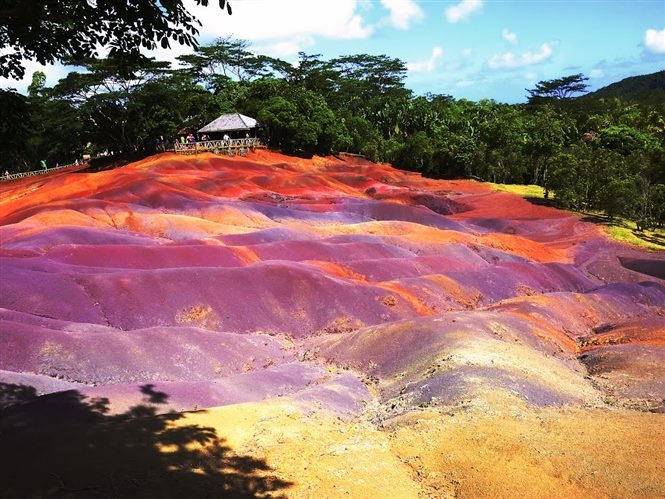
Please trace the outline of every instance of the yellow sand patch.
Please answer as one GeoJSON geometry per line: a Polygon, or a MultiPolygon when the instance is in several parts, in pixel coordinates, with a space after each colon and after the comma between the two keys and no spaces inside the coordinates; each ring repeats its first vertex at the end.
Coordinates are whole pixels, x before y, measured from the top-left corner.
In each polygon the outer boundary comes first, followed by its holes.
{"type": "Polygon", "coordinates": [[[219,328],[220,320],[216,312],[208,305],[196,305],[184,308],[177,313],[175,319],[178,324],[214,330],[219,328]]]}
{"type": "Polygon", "coordinates": [[[248,404],[218,408],[202,413],[193,413],[177,423],[214,427],[225,437],[226,443],[238,453],[260,456],[275,470],[279,478],[294,483],[284,492],[287,497],[297,498],[350,497],[417,498],[420,491],[418,484],[412,481],[409,468],[402,463],[392,454],[389,435],[376,430],[365,422],[348,423],[323,413],[304,414],[291,404],[279,402],[248,404]]]}
{"type": "Polygon", "coordinates": [[[393,422],[390,429],[393,452],[412,468],[412,475],[424,489],[423,497],[452,498],[510,498],[539,497],[546,498],[665,497],[665,464],[662,459],[665,436],[665,415],[601,409],[539,409],[527,406],[518,400],[504,395],[486,394],[485,400],[478,400],[463,409],[447,413],[432,410],[408,415],[393,422]]]}
{"type": "Polygon", "coordinates": [[[665,463],[662,458],[665,435],[665,415],[598,408],[535,408],[508,394],[487,392],[458,406],[407,413],[379,429],[364,420],[344,421],[321,410],[312,411],[285,399],[209,409],[201,412],[93,424],[64,424],[48,429],[41,427],[2,441],[4,454],[12,457],[4,463],[0,484],[4,497],[75,496],[177,498],[181,497],[398,498],[524,498],[662,497],[665,490],[665,463]]]}

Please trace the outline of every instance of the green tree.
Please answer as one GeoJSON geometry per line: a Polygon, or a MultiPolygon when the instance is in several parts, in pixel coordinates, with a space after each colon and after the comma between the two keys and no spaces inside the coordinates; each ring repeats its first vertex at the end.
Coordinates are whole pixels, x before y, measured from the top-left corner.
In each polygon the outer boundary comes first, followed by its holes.
{"type": "Polygon", "coordinates": [[[0,135],[2,139],[0,143],[0,174],[6,171],[15,172],[30,170],[30,153],[27,138],[31,136],[31,116],[29,103],[27,98],[13,90],[0,90],[0,135]]]}
{"type": "MultiPolygon", "coordinates": [[[[122,0],[75,0],[64,2],[49,0],[4,0],[0,6],[0,77],[22,78],[25,72],[23,59],[35,60],[43,64],[54,62],[97,57],[100,46],[109,49],[109,58],[117,60],[118,68],[132,67],[136,62],[145,59],[140,53],[141,49],[169,48],[172,41],[189,46],[196,46],[199,22],[185,7],[183,0],[146,0],[138,2],[129,2],[122,0]]],[[[231,14],[231,5],[225,0],[219,0],[219,5],[231,14]]],[[[208,0],[193,0],[198,5],[208,6],[208,0]]]]}
{"type": "Polygon", "coordinates": [[[434,159],[435,148],[433,142],[423,130],[407,136],[403,145],[398,151],[394,162],[396,166],[410,170],[416,170],[427,173],[434,173],[436,169],[433,159],[434,159]]]}
{"type": "Polygon", "coordinates": [[[339,91],[339,81],[340,75],[338,71],[334,70],[331,63],[321,59],[321,54],[307,54],[303,52],[298,53],[299,59],[298,64],[291,68],[287,76],[289,83],[306,88],[323,96],[329,102],[333,102],[334,92],[339,91]]]}
{"type": "Polygon", "coordinates": [[[37,160],[44,159],[49,164],[53,165],[58,163],[63,164],[69,163],[81,157],[85,143],[85,121],[77,108],[68,100],[54,96],[52,90],[45,86],[46,75],[38,70],[33,76],[32,82],[28,89],[28,99],[30,103],[32,128],[30,135],[27,139],[31,152],[33,165],[37,160]]]}
{"type": "Polygon", "coordinates": [[[265,128],[266,138],[270,147],[281,149],[285,151],[290,151],[298,149],[298,145],[294,137],[299,127],[299,123],[297,107],[295,104],[280,96],[275,96],[267,100],[258,113],[257,117],[265,128]]]}
{"type": "Polygon", "coordinates": [[[232,111],[225,106],[225,102],[188,78],[187,74],[176,73],[147,82],[133,92],[126,105],[128,121],[131,125],[131,132],[134,137],[135,143],[144,147],[151,148],[158,140],[168,140],[176,135],[180,129],[198,129],[204,124],[211,121],[222,113],[232,111]]]}
{"type": "Polygon", "coordinates": [[[580,73],[572,75],[550,80],[539,81],[533,89],[527,89],[528,97],[528,103],[533,104],[546,103],[555,100],[561,100],[570,98],[575,94],[586,93],[588,86],[585,82],[589,79],[580,73]]]}
{"type": "Polygon", "coordinates": [[[84,73],[71,72],[55,86],[52,92],[53,97],[60,100],[65,100],[78,110],[80,119],[84,122],[87,129],[87,141],[93,144],[98,152],[106,149],[120,152],[129,152],[139,150],[143,144],[143,139],[137,132],[138,121],[140,117],[130,114],[130,103],[135,94],[146,84],[164,77],[168,74],[169,64],[148,59],[135,64],[130,71],[118,71],[116,61],[111,59],[99,59],[79,62],[88,71],[84,73]]]}
{"type": "Polygon", "coordinates": [[[571,136],[577,135],[575,125],[565,113],[557,112],[552,106],[546,105],[533,110],[525,112],[524,149],[525,159],[528,163],[528,177],[522,180],[543,186],[548,193],[548,168],[552,159],[563,150],[566,145],[570,143],[571,136]]]}
{"type": "MultiPolygon", "coordinates": [[[[585,202],[588,207],[592,209],[603,209],[607,211],[608,205],[613,205],[612,194],[612,181],[616,180],[622,184],[620,186],[623,190],[628,184],[625,180],[630,174],[626,167],[626,160],[622,155],[614,151],[603,149],[603,148],[590,151],[591,158],[588,171],[580,171],[581,178],[585,179],[588,186],[585,202]]],[[[609,211],[614,212],[613,216],[620,213],[622,210],[619,205],[624,201],[618,200],[613,206],[609,206],[609,211]]]]}
{"type": "Polygon", "coordinates": [[[633,127],[624,125],[612,125],[604,129],[600,132],[599,145],[604,148],[619,152],[623,155],[629,155],[636,152],[652,149],[657,146],[658,141],[647,133],[645,133],[633,127]]]}
{"type": "Polygon", "coordinates": [[[243,82],[263,78],[288,74],[291,69],[291,65],[285,61],[261,55],[256,55],[249,50],[251,44],[247,41],[228,37],[216,39],[212,44],[198,47],[192,54],[180,55],[177,59],[185,65],[182,71],[187,72],[190,76],[203,84],[214,93],[220,93],[226,87],[235,82],[243,82]]]}
{"type": "Polygon", "coordinates": [[[611,180],[624,181],[628,176],[624,159],[620,154],[602,149],[596,150],[582,142],[573,146],[564,152],[556,155],[551,162],[549,185],[554,192],[556,201],[565,207],[572,207],[579,210],[605,210],[613,216],[625,211],[623,201],[617,200],[616,204],[612,205],[611,192],[612,187],[626,188],[627,183],[612,185],[611,180]]]}
{"type": "Polygon", "coordinates": [[[599,196],[600,206],[611,219],[622,215],[630,218],[637,202],[636,190],[635,185],[636,179],[631,177],[623,178],[610,177],[605,185],[600,189],[599,196]]]}
{"type": "Polygon", "coordinates": [[[593,150],[585,144],[576,144],[566,150],[559,151],[551,158],[548,179],[548,189],[554,191],[554,197],[558,204],[565,208],[573,208],[577,210],[581,210],[589,207],[589,200],[591,196],[591,192],[595,187],[593,161],[593,150]]]}
{"type": "Polygon", "coordinates": [[[652,208],[652,216],[654,225],[661,228],[665,226],[665,184],[656,184],[652,187],[650,195],[651,195],[650,199],[652,208]]]}
{"type": "Polygon", "coordinates": [[[351,56],[345,56],[333,59],[327,63],[307,61],[314,69],[313,74],[316,85],[314,89],[325,97],[331,108],[337,112],[345,111],[363,118],[375,125],[386,139],[394,135],[399,135],[412,93],[403,86],[406,73],[406,66],[402,61],[389,57],[360,54],[351,56]]]}

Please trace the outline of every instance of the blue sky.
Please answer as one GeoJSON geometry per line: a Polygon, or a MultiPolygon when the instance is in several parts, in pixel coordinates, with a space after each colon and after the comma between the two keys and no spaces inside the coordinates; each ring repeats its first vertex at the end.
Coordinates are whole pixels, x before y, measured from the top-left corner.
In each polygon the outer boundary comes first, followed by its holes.
{"type": "MultiPolygon", "coordinates": [[[[234,15],[230,16],[218,9],[216,0],[211,0],[208,8],[195,7],[193,0],[186,0],[203,23],[199,40],[204,44],[218,37],[231,36],[249,41],[254,52],[275,56],[296,63],[298,51],[322,55],[324,59],[353,54],[383,54],[403,60],[409,69],[405,85],[417,94],[437,93],[475,100],[490,98],[501,102],[516,103],[526,101],[526,88],[531,88],[539,81],[579,73],[588,76],[591,91],[630,76],[651,73],[665,69],[665,0],[604,1],[568,0],[463,0],[453,1],[431,0],[231,0],[234,15]]],[[[67,68],[46,67],[50,85],[66,74],[67,68]]],[[[170,59],[187,50],[176,46],[172,51],[156,51],[157,59],[170,59]]],[[[21,83],[14,82],[10,85],[20,89],[21,83]]],[[[38,66],[31,64],[28,71],[33,71],[38,66]]]]}

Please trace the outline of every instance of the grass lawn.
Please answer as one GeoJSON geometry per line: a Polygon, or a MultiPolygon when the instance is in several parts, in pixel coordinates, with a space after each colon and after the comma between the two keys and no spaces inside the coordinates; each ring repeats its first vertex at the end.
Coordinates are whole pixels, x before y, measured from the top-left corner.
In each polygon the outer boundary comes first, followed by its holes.
{"type": "Polygon", "coordinates": [[[490,183],[491,187],[496,190],[513,193],[521,196],[527,198],[533,198],[544,199],[544,188],[540,186],[536,185],[529,185],[507,184],[500,184],[490,183]]]}
{"type": "MultiPolygon", "coordinates": [[[[573,213],[584,216],[586,220],[604,226],[608,236],[616,240],[638,246],[646,249],[660,251],[665,251],[665,230],[661,228],[652,231],[648,230],[641,232],[637,231],[635,223],[622,218],[618,218],[610,219],[601,212],[588,213],[584,212],[573,212],[573,213]]],[[[544,188],[536,185],[524,185],[500,184],[488,183],[492,188],[499,191],[514,193],[528,199],[537,199],[544,200],[544,188]]]]}
{"type": "Polygon", "coordinates": [[[604,226],[607,234],[613,239],[631,244],[651,250],[665,251],[665,230],[661,229],[652,230],[638,231],[635,223],[624,219],[617,218],[610,220],[606,215],[595,213],[587,216],[595,223],[598,223],[604,226]]]}

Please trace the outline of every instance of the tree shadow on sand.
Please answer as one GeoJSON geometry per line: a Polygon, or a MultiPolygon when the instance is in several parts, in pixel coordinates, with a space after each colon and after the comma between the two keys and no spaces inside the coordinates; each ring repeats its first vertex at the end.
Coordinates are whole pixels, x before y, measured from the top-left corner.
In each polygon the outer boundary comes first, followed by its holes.
{"type": "Polygon", "coordinates": [[[581,220],[610,228],[612,227],[625,229],[629,233],[637,240],[654,245],[656,250],[658,246],[665,247],[665,236],[662,227],[651,231],[639,230],[635,228],[635,224],[629,222],[625,219],[618,217],[610,217],[603,213],[599,213],[579,212],[582,216],[581,220]]]}
{"type": "Polygon", "coordinates": [[[104,398],[89,398],[74,390],[37,397],[32,387],[0,383],[0,398],[11,396],[13,404],[0,411],[0,497],[143,497],[147,498],[194,497],[284,497],[279,493],[291,484],[277,477],[263,459],[236,454],[212,428],[177,421],[185,417],[182,413],[158,414],[158,406],[167,402],[168,394],[155,391],[152,385],[142,385],[143,402],[121,414],[109,415],[109,400],[104,398]]]}

